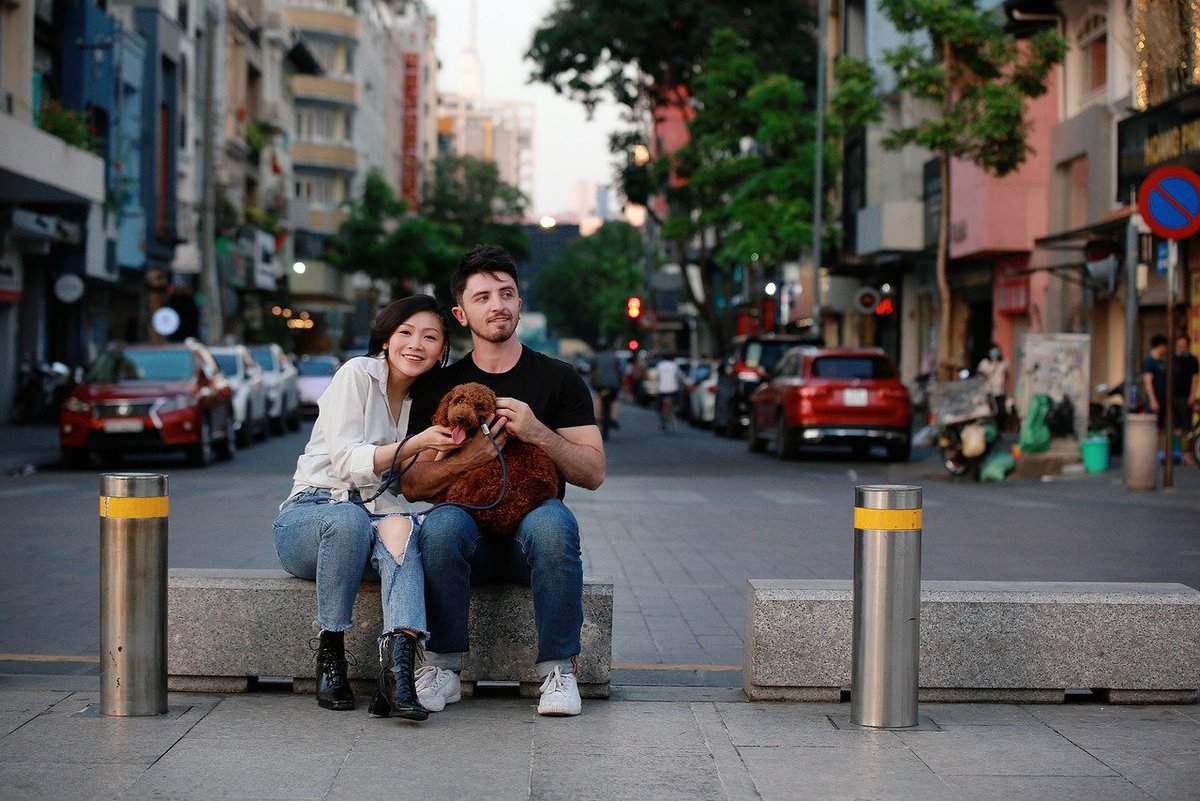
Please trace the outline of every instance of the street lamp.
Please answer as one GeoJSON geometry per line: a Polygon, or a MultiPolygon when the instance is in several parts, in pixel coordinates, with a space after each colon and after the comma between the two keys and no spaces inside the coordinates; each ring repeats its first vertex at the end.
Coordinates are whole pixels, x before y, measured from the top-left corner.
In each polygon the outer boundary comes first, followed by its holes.
{"type": "Polygon", "coordinates": [[[771,281],[766,284],[765,288],[765,292],[767,296],[772,297],[776,294],[778,288],[775,282],[771,281]]]}
{"type": "Polygon", "coordinates": [[[540,227],[544,229],[550,229],[555,227],[557,223],[556,219],[552,216],[542,216],[539,222],[540,227]]]}
{"type": "Polygon", "coordinates": [[[300,276],[306,272],[306,266],[304,262],[300,261],[296,261],[292,266],[293,271],[300,276]]]}

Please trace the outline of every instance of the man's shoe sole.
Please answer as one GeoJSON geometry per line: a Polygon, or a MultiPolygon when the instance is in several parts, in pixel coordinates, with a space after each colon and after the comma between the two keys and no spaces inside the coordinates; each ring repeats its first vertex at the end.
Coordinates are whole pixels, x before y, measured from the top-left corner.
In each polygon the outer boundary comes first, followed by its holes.
{"type": "Polygon", "coordinates": [[[332,701],[319,699],[318,703],[320,707],[336,711],[349,711],[355,709],[355,700],[343,701],[332,701]]]}

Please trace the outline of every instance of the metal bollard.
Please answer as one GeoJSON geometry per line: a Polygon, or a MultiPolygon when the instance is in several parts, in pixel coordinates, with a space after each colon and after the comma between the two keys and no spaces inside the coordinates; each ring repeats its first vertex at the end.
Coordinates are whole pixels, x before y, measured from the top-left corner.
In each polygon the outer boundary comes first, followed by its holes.
{"type": "Polygon", "coordinates": [[[1157,415],[1131,413],[1126,415],[1122,458],[1125,484],[1128,490],[1155,490],[1158,474],[1157,453],[1159,446],[1159,434],[1157,426],[1157,415]]]}
{"type": "Polygon", "coordinates": [[[101,714],[115,716],[149,716],[168,712],[166,664],[168,477],[162,474],[140,473],[110,473],[101,475],[99,506],[101,543],[100,554],[101,714]]]}
{"type": "Polygon", "coordinates": [[[855,487],[851,720],[854,724],[879,728],[901,728],[917,726],[922,505],[922,488],[915,486],[871,485],[855,487]]]}

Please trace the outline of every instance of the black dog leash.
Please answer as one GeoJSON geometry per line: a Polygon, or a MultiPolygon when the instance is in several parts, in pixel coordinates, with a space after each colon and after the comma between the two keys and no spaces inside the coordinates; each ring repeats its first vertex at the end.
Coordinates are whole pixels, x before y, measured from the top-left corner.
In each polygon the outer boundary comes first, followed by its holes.
{"type": "MultiPolygon", "coordinates": [[[[468,511],[485,511],[497,507],[506,497],[508,486],[507,467],[502,451],[495,441],[488,424],[483,423],[480,428],[495,450],[501,467],[501,492],[494,501],[486,505],[475,505],[445,502],[434,505],[421,514],[426,514],[442,506],[455,506],[468,511]]],[[[389,468],[382,474],[380,489],[367,499],[350,497],[351,502],[364,506],[380,497],[393,483],[398,481],[416,462],[422,451],[415,453],[404,466],[397,471],[397,463],[402,446],[414,435],[408,435],[401,441],[394,454],[389,468]]]]}

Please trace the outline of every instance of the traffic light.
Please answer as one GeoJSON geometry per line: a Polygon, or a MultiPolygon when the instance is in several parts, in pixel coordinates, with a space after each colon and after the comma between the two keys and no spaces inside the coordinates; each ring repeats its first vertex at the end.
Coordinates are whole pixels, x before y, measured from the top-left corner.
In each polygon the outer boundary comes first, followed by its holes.
{"type": "Polygon", "coordinates": [[[632,352],[636,352],[639,348],[639,344],[638,340],[634,339],[630,339],[628,343],[628,349],[632,352]]]}
{"type": "Polygon", "coordinates": [[[636,319],[640,317],[642,312],[642,301],[640,297],[632,296],[627,299],[627,316],[631,319],[636,319]]]}

